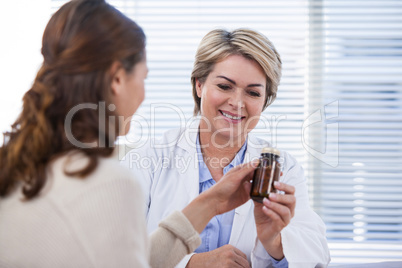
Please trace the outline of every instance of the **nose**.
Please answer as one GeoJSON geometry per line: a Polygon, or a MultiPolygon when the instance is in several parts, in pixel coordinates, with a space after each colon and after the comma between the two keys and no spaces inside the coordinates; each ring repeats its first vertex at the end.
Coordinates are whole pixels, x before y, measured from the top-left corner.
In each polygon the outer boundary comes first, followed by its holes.
{"type": "Polygon", "coordinates": [[[234,110],[239,110],[245,107],[243,99],[243,95],[241,90],[237,89],[231,95],[228,102],[230,106],[232,106],[234,110]]]}

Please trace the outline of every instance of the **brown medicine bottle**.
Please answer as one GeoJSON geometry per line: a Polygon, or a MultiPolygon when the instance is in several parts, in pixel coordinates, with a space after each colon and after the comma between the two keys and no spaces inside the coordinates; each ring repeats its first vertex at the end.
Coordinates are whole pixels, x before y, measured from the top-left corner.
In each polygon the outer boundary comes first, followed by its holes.
{"type": "Polygon", "coordinates": [[[278,160],[280,155],[280,151],[274,148],[268,147],[263,148],[261,153],[260,162],[254,173],[251,191],[250,196],[254,201],[262,203],[264,197],[268,198],[269,194],[275,191],[274,182],[279,180],[281,169],[281,165],[278,160]]]}

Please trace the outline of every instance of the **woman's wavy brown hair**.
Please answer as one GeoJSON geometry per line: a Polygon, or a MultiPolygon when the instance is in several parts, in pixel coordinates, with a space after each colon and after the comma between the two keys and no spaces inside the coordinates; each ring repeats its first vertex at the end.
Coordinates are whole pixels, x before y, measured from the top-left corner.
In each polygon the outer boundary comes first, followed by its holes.
{"type": "Polygon", "coordinates": [[[102,103],[106,108],[110,103],[110,90],[113,74],[109,73],[112,64],[118,60],[126,71],[131,71],[137,63],[144,59],[145,37],[143,30],[134,22],[102,0],[74,0],[62,6],[51,18],[44,32],[42,44],[43,63],[33,83],[32,88],[23,96],[23,110],[11,128],[11,131],[4,133],[4,142],[0,150],[0,196],[5,196],[21,182],[24,196],[28,199],[35,197],[46,183],[46,167],[50,161],[61,155],[74,150],[84,153],[90,160],[88,165],[81,170],[66,175],[85,177],[97,167],[99,156],[110,156],[114,148],[115,137],[118,133],[118,125],[110,127],[108,119],[115,115],[108,109],[104,109],[105,115],[100,114],[100,109],[87,108],[77,110],[71,119],[71,126],[65,126],[69,112],[84,104],[95,104],[98,108],[102,103]],[[73,144],[66,133],[67,128],[78,143],[88,144],[95,141],[96,146],[79,146],[73,144]]]}

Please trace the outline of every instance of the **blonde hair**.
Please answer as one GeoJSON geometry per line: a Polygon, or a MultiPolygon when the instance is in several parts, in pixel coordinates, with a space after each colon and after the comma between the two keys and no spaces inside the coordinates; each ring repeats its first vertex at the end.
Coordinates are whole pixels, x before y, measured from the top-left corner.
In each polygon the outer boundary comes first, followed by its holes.
{"type": "Polygon", "coordinates": [[[281,76],[281,69],[282,65],[279,53],[276,50],[270,40],[260,33],[249,29],[240,28],[230,32],[222,29],[212,30],[203,38],[197,50],[193,69],[191,77],[193,96],[195,102],[194,115],[200,114],[200,105],[201,99],[198,97],[196,89],[196,81],[204,83],[209,74],[213,69],[214,65],[229,56],[234,55],[241,55],[248,59],[253,60],[259,64],[266,75],[266,97],[263,110],[269,106],[276,98],[277,91],[281,76]]]}

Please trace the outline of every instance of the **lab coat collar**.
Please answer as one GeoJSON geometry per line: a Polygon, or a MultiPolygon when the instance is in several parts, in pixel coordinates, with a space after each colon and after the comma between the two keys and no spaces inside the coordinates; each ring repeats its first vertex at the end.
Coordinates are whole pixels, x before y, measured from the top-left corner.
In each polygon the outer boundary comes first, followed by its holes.
{"type": "Polygon", "coordinates": [[[247,144],[247,149],[244,162],[249,162],[260,157],[262,148],[269,146],[271,146],[267,142],[256,137],[252,134],[250,134],[248,135],[247,144]]]}
{"type": "Polygon", "coordinates": [[[194,118],[190,124],[187,124],[187,126],[185,129],[181,129],[181,131],[179,139],[177,145],[179,147],[186,151],[192,155],[194,155],[195,152],[196,154],[196,139],[198,135],[198,131],[200,119],[198,118],[194,118]]]}
{"type": "MultiPolygon", "coordinates": [[[[184,181],[186,190],[189,197],[189,202],[199,195],[199,172],[198,157],[196,147],[196,140],[198,133],[199,120],[194,119],[192,123],[187,125],[188,127],[180,130],[177,137],[177,147],[183,150],[188,154],[187,159],[189,158],[191,162],[190,163],[186,172],[186,180],[184,181]]],[[[179,151],[175,153],[181,154],[179,151]]]]}

